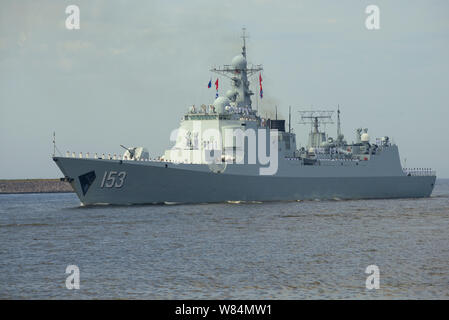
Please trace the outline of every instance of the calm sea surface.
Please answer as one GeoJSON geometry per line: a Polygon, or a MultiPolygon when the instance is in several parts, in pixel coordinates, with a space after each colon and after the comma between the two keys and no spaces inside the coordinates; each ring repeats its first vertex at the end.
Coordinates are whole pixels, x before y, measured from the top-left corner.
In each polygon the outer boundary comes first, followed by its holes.
{"type": "Polygon", "coordinates": [[[74,194],[48,194],[0,195],[0,298],[37,299],[112,299],[307,299],[311,298],[354,299],[397,299],[410,298],[449,299],[449,180],[438,180],[432,198],[422,199],[336,201],[320,201],[223,204],[79,207],[79,201],[74,194]],[[380,290],[367,290],[365,268],[374,264],[380,268],[380,290]],[[80,290],[66,289],[66,266],[74,264],[80,268],[80,290]]]}

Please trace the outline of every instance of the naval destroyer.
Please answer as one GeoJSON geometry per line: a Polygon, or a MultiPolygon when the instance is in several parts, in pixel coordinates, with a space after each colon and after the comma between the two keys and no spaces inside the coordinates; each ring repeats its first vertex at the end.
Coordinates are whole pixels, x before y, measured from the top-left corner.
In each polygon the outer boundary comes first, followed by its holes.
{"type": "Polygon", "coordinates": [[[235,201],[272,201],[328,199],[359,199],[427,197],[431,195],[436,177],[435,172],[429,169],[404,169],[401,164],[397,145],[387,136],[371,140],[366,128],[355,129],[355,141],[347,142],[340,128],[340,110],[337,111],[337,131],[334,139],[322,129],[322,124],[332,122],[333,111],[300,111],[300,122],[311,124],[311,130],[305,146],[297,147],[296,136],[290,125],[291,113],[286,131],[285,120],[264,118],[252,106],[252,93],[249,80],[259,75],[260,89],[262,97],[261,77],[262,65],[249,65],[247,61],[245,34],[243,33],[242,53],[232,59],[232,64],[210,70],[230,79],[231,87],[224,96],[217,96],[212,104],[191,107],[183,116],[179,128],[172,133],[174,145],[159,157],[153,159],[149,157],[148,149],[143,147],[125,147],[123,155],[93,155],[69,152],[65,156],[53,154],[52,158],[65,176],[60,179],[70,183],[83,205],[102,204],[198,203],[235,201]]]}

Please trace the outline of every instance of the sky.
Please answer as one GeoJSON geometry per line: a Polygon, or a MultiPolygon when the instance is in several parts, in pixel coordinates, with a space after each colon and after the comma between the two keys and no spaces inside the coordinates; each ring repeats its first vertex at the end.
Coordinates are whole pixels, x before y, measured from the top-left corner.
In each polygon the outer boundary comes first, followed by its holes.
{"type": "MultiPolygon", "coordinates": [[[[170,146],[169,133],[177,127],[184,112],[192,105],[211,104],[215,98],[214,88],[207,89],[207,82],[218,77],[209,71],[212,67],[230,63],[233,57],[241,52],[241,28],[246,27],[248,35],[247,50],[249,64],[263,64],[264,99],[252,102],[264,114],[270,115],[277,104],[279,116],[288,117],[288,106],[292,107],[292,125],[299,143],[305,145],[310,127],[299,124],[299,110],[335,110],[340,104],[343,133],[348,141],[355,141],[355,128],[368,128],[371,138],[389,136],[398,144],[402,163],[408,168],[434,168],[439,178],[449,178],[449,148],[446,142],[449,114],[449,1],[312,0],[208,1],[155,1],[89,0],[27,1],[1,0],[0,8],[0,179],[37,178],[54,178],[62,176],[50,157],[53,151],[52,136],[56,131],[56,145],[61,152],[122,153],[120,145],[148,147],[151,157],[159,156],[170,146]],[[77,5],[80,10],[80,30],[67,30],[65,23],[67,16],[65,10],[68,5],[77,5]],[[378,5],[380,12],[380,30],[368,30],[365,25],[368,14],[364,12],[368,5],[378,5]]],[[[228,79],[220,77],[220,94],[224,94],[230,86],[228,79]]],[[[325,127],[330,135],[335,136],[337,126],[330,124],[325,127]]],[[[257,78],[250,85],[257,92],[257,78]]]]}

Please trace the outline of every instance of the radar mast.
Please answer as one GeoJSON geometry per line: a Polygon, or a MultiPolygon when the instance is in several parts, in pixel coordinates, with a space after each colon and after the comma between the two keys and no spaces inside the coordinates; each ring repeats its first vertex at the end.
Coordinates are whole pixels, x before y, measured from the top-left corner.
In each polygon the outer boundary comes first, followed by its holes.
{"type": "Polygon", "coordinates": [[[339,106],[338,104],[337,115],[337,140],[341,135],[341,130],[340,115],[340,111],[339,106]]]}
{"type": "Polygon", "coordinates": [[[299,111],[301,118],[299,124],[311,124],[311,130],[309,134],[309,139],[308,148],[314,148],[321,147],[321,145],[327,141],[326,133],[319,130],[319,126],[323,124],[331,124],[333,123],[332,119],[332,115],[334,111],[329,111],[319,110],[317,111],[299,111]]]}
{"type": "Polygon", "coordinates": [[[243,39],[242,56],[246,58],[246,39],[248,36],[246,34],[246,28],[242,28],[242,34],[241,38],[243,39]]]}
{"type": "Polygon", "coordinates": [[[248,37],[246,33],[246,28],[242,28],[242,34],[241,38],[243,39],[242,52],[240,55],[235,56],[232,60],[230,65],[224,65],[223,67],[213,68],[210,71],[224,76],[231,79],[231,89],[226,93],[226,97],[238,107],[247,108],[251,111],[251,96],[255,94],[249,89],[250,83],[247,77],[250,77],[256,73],[263,70],[262,64],[249,66],[248,68],[246,57],[246,40],[248,37]]]}

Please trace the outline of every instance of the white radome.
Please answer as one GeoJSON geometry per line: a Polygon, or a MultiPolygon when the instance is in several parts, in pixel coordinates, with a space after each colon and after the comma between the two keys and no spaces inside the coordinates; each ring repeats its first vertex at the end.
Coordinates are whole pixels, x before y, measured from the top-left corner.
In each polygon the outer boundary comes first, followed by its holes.
{"type": "Polygon", "coordinates": [[[233,58],[231,64],[235,69],[239,69],[240,70],[245,69],[247,65],[247,61],[246,60],[243,56],[244,55],[238,55],[233,58]]]}
{"type": "Polygon", "coordinates": [[[226,92],[226,96],[229,100],[234,101],[237,94],[239,94],[234,90],[230,89],[226,92]]]}
{"type": "Polygon", "coordinates": [[[220,113],[224,113],[226,109],[225,108],[230,105],[230,101],[228,98],[221,96],[220,96],[213,102],[216,112],[220,113]]]}
{"type": "Polygon", "coordinates": [[[363,133],[361,136],[361,141],[364,142],[369,142],[370,138],[368,134],[367,133],[363,133]]]}

